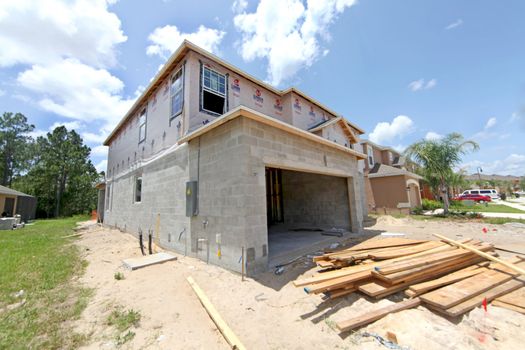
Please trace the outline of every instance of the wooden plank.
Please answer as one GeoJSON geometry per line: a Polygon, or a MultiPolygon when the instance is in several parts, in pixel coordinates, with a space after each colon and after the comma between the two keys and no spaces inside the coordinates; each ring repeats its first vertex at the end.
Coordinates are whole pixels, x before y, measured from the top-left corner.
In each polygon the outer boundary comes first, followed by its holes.
{"type": "Polygon", "coordinates": [[[405,256],[431,249],[436,247],[445,245],[444,243],[436,241],[431,241],[420,244],[398,247],[389,247],[376,249],[353,251],[344,250],[336,253],[329,254],[327,258],[335,260],[363,260],[369,258],[373,258],[377,260],[382,260],[405,256]]]}
{"type": "MultiPolygon", "coordinates": [[[[318,275],[294,281],[293,284],[297,287],[305,286],[311,284],[323,282],[331,279],[350,275],[354,273],[362,271],[369,270],[377,266],[384,266],[387,264],[399,262],[409,259],[417,257],[424,256],[438,252],[451,250],[455,250],[455,248],[449,245],[445,244],[439,247],[411,255],[390,260],[372,263],[371,264],[345,267],[339,270],[323,272],[318,274],[318,275]]],[[[462,242],[468,242],[472,240],[469,239],[462,242]]]]}
{"type": "MultiPolygon", "coordinates": [[[[444,275],[448,274],[449,270],[446,268],[440,270],[436,270],[430,274],[420,276],[412,280],[397,284],[393,285],[384,282],[378,281],[368,283],[364,283],[359,286],[358,290],[368,295],[377,299],[396,293],[405,289],[414,284],[426,281],[430,280],[428,279],[438,278],[444,275]]],[[[470,265],[470,261],[458,264],[457,268],[463,268],[470,265]]]]}
{"type": "Polygon", "coordinates": [[[366,271],[362,271],[351,275],[345,276],[338,278],[329,280],[324,282],[306,286],[304,287],[304,291],[308,294],[316,294],[333,290],[348,286],[356,282],[365,280],[371,277],[371,269],[366,271]]]}
{"type": "Polygon", "coordinates": [[[522,275],[525,275],[525,270],[513,264],[500,259],[485,253],[484,252],[461,243],[450,239],[444,236],[437,234],[432,234],[435,236],[449,243],[465,249],[467,249],[489,260],[496,262],[505,266],[513,270],[522,275]]]}
{"type": "Polygon", "coordinates": [[[187,280],[190,285],[191,286],[209,315],[230,346],[234,349],[244,350],[246,349],[244,346],[233,332],[222,318],[218,312],[210,301],[206,295],[193,279],[190,275],[187,280]]]}
{"type": "Polygon", "coordinates": [[[446,285],[451,284],[464,279],[478,274],[484,272],[489,271],[484,267],[480,267],[481,263],[476,265],[470,266],[463,269],[446,275],[440,278],[429,281],[416,284],[410,286],[406,293],[408,295],[412,297],[425,293],[429,291],[446,285]]]}
{"type": "Polygon", "coordinates": [[[502,296],[497,299],[498,300],[518,307],[525,308],[525,287],[517,290],[511,293],[502,296]]]}
{"type": "Polygon", "coordinates": [[[357,289],[356,287],[352,287],[350,288],[342,288],[334,291],[328,292],[326,294],[329,299],[333,299],[347,295],[357,291],[357,289]]]}
{"type": "MultiPolygon", "coordinates": [[[[403,261],[397,263],[379,267],[374,270],[384,275],[386,275],[397,272],[431,264],[457,257],[466,256],[473,254],[463,249],[457,249],[452,251],[447,251],[425,256],[403,261]]],[[[493,249],[494,248],[490,245],[484,245],[479,248],[486,251],[493,249]]]]}
{"type": "Polygon", "coordinates": [[[453,272],[459,269],[466,263],[469,263],[465,266],[469,266],[480,262],[485,259],[474,254],[470,254],[467,256],[461,257],[439,262],[424,266],[387,275],[383,275],[374,270],[373,272],[374,276],[379,278],[389,283],[394,284],[413,280],[420,276],[429,275],[436,271],[446,270],[448,272],[453,272]]]}
{"type": "Polygon", "coordinates": [[[510,310],[515,311],[520,313],[525,314],[525,308],[517,306],[510,304],[504,303],[506,302],[499,301],[499,299],[494,299],[491,304],[494,306],[505,308],[510,310]]]}
{"type": "Polygon", "coordinates": [[[521,280],[516,279],[512,279],[508,281],[480,294],[452,307],[445,310],[439,311],[449,316],[454,317],[460,316],[466,312],[471,310],[478,306],[482,305],[484,299],[486,298],[488,302],[498,297],[513,291],[523,286],[524,282],[521,280]]]}
{"type": "Polygon", "coordinates": [[[385,238],[381,239],[367,240],[351,247],[345,250],[354,251],[372,249],[386,247],[390,247],[410,245],[419,244],[427,241],[422,240],[418,240],[403,238],[399,238],[393,237],[391,238],[385,238]]]}
{"type": "Polygon", "coordinates": [[[420,296],[421,300],[426,303],[430,304],[442,309],[448,309],[473,297],[508,281],[518,274],[512,271],[497,268],[497,270],[490,270],[485,273],[476,275],[427,293],[420,296]]]}
{"type": "Polygon", "coordinates": [[[383,260],[390,259],[398,257],[405,256],[435,248],[442,246],[441,242],[431,241],[429,242],[391,251],[381,251],[368,253],[370,257],[376,260],[383,260]]]}
{"type": "Polygon", "coordinates": [[[415,298],[411,299],[408,299],[398,303],[377,309],[373,311],[369,311],[362,315],[352,318],[348,320],[337,322],[336,326],[340,332],[345,332],[370,323],[380,319],[389,314],[416,307],[420,305],[420,301],[419,298],[415,298]]]}

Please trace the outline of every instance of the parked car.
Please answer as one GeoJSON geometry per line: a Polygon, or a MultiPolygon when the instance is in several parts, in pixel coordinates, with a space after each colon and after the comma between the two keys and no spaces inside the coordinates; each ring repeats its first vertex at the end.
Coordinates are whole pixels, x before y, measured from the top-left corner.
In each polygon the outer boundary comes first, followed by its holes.
{"type": "Polygon", "coordinates": [[[482,195],[489,196],[494,200],[500,199],[500,196],[497,190],[495,189],[473,189],[469,190],[465,190],[462,194],[463,195],[469,194],[482,195]]]}
{"type": "Polygon", "coordinates": [[[487,195],[473,194],[462,194],[458,196],[452,199],[454,200],[458,200],[460,201],[469,200],[481,203],[486,202],[490,202],[492,201],[491,197],[487,195]]]}

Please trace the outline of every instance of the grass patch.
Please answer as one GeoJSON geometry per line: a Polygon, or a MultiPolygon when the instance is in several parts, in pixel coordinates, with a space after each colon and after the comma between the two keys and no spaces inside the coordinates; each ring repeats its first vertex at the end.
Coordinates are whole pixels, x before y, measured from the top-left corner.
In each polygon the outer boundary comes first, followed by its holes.
{"type": "MultiPolygon", "coordinates": [[[[432,221],[450,221],[477,222],[491,224],[502,224],[514,222],[521,223],[525,224],[525,219],[503,218],[473,218],[465,216],[460,215],[456,215],[444,216],[443,215],[437,216],[415,215],[410,215],[409,217],[416,220],[425,221],[427,220],[432,221]]],[[[408,217],[408,215],[404,216],[408,217]]]]}
{"type": "Polygon", "coordinates": [[[127,330],[133,326],[138,327],[141,317],[141,313],[132,309],[125,311],[120,307],[118,308],[112,311],[107,320],[107,324],[111,326],[115,326],[115,327],[119,332],[123,332],[127,330]]]}
{"type": "Polygon", "coordinates": [[[482,204],[477,204],[472,207],[461,207],[462,210],[465,210],[477,212],[482,212],[503,213],[525,213],[525,211],[501,204],[489,204],[486,206],[482,204]]]}
{"type": "Polygon", "coordinates": [[[0,231],[0,309],[8,305],[18,302],[23,298],[27,300],[23,306],[12,310],[1,312],[0,323],[0,349],[25,348],[51,349],[68,348],[77,348],[86,341],[86,336],[74,332],[69,328],[72,321],[78,319],[85,308],[91,294],[91,290],[83,288],[73,282],[73,278],[82,275],[87,263],[81,259],[78,247],[71,244],[71,240],[63,237],[70,234],[78,221],[87,220],[87,217],[75,217],[64,219],[36,221],[34,225],[27,226],[22,229],[11,231],[0,231]],[[19,298],[14,295],[18,290],[24,290],[24,296],[19,298]]]}
{"type": "Polygon", "coordinates": [[[114,279],[117,280],[124,280],[125,278],[124,274],[121,272],[116,272],[114,275],[114,279]]]}

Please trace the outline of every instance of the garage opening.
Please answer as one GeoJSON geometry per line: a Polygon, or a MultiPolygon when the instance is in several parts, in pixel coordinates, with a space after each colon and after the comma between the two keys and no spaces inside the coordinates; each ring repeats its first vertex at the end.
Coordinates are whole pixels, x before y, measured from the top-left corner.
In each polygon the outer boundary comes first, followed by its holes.
{"type": "Polygon", "coordinates": [[[268,234],[268,252],[271,267],[285,262],[291,258],[319,249],[339,240],[344,235],[350,232],[351,225],[347,178],[273,168],[266,168],[266,190],[268,234]]]}

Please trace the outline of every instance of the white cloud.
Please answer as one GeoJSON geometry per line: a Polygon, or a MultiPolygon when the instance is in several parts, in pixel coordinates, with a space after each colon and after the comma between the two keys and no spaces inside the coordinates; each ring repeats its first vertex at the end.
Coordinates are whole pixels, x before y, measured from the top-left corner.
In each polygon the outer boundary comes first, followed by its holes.
{"type": "Polygon", "coordinates": [[[409,117],[402,115],[399,116],[395,117],[391,123],[385,122],[381,122],[377,124],[372,132],[370,133],[369,138],[371,141],[379,144],[383,144],[392,141],[401,139],[414,131],[414,123],[409,117]]]}
{"type": "Polygon", "coordinates": [[[100,156],[107,157],[108,153],[108,149],[106,146],[100,145],[91,148],[91,155],[94,156],[100,156]]]}
{"type": "Polygon", "coordinates": [[[60,126],[62,126],[66,127],[66,129],[70,131],[73,130],[77,131],[80,127],[81,129],[81,123],[78,121],[71,121],[69,122],[56,122],[48,129],[51,131],[60,126]]]}
{"type": "Polygon", "coordinates": [[[310,67],[326,50],[321,47],[320,40],[330,41],[329,26],[346,8],[355,4],[356,0],[345,0],[307,1],[306,8],[301,0],[261,0],[253,13],[244,12],[233,17],[236,28],[242,33],[242,38],[239,44],[239,51],[245,61],[251,61],[257,58],[267,59],[268,63],[267,71],[269,80],[272,84],[277,85],[293,76],[300,70],[306,67],[310,67]]]}
{"type": "Polygon", "coordinates": [[[232,5],[232,11],[235,13],[241,13],[245,11],[248,5],[248,4],[247,0],[235,0],[232,5]]]}
{"type": "Polygon", "coordinates": [[[497,123],[497,119],[494,117],[490,117],[492,118],[489,118],[484,128],[486,130],[487,130],[494,127],[497,123]]]}
{"type": "Polygon", "coordinates": [[[437,81],[436,79],[432,79],[428,81],[425,87],[425,89],[431,89],[437,85],[437,81]]]}
{"type": "Polygon", "coordinates": [[[460,26],[463,24],[463,20],[461,19],[459,19],[451,23],[445,27],[446,30],[450,30],[460,26]]]}
{"type": "Polygon", "coordinates": [[[85,132],[81,134],[81,135],[84,141],[84,142],[89,143],[102,144],[106,138],[109,133],[105,133],[97,134],[90,132],[85,132]]]}
{"type": "Polygon", "coordinates": [[[412,91],[417,92],[415,91],[425,90],[423,89],[428,90],[433,88],[437,85],[437,81],[436,79],[432,79],[425,83],[425,79],[420,79],[411,82],[408,84],[408,88],[412,91]]]}
{"type": "Polygon", "coordinates": [[[6,93],[5,91],[0,89],[0,97],[4,96],[6,93]]]}
{"type": "Polygon", "coordinates": [[[42,97],[38,102],[39,106],[45,110],[66,117],[87,122],[95,120],[100,120],[106,123],[106,128],[111,129],[129,109],[134,100],[122,98],[121,94],[124,84],[117,78],[111,75],[107,70],[94,68],[73,59],[68,59],[46,66],[34,65],[29,69],[19,74],[17,80],[20,85],[32,91],[42,95],[42,97]]]}
{"type": "Polygon", "coordinates": [[[445,136],[432,131],[429,131],[425,136],[425,140],[439,140],[443,138],[445,136]]]}
{"type": "Polygon", "coordinates": [[[197,32],[191,33],[181,33],[177,27],[172,25],[167,25],[163,27],[157,27],[147,38],[154,44],[147,46],[146,53],[149,55],[158,55],[165,59],[175,51],[182,43],[185,39],[201,47],[210,52],[217,53],[220,44],[226,33],[220,30],[208,28],[202,25],[198,28],[197,32]]]}
{"type": "Polygon", "coordinates": [[[115,46],[127,40],[120,27],[120,20],[116,15],[108,11],[106,0],[75,0],[71,1],[49,0],[32,1],[28,0],[3,0],[0,5],[0,66],[11,66],[17,64],[49,64],[65,58],[77,58],[88,64],[100,67],[113,66],[116,62],[116,55],[115,46]]]}
{"type": "Polygon", "coordinates": [[[105,173],[107,170],[107,160],[105,159],[103,160],[102,160],[94,166],[98,172],[104,171],[105,173]]]}
{"type": "Polygon", "coordinates": [[[502,159],[487,162],[476,160],[463,164],[462,166],[468,168],[471,173],[476,172],[477,167],[481,167],[484,174],[490,174],[511,175],[522,176],[525,172],[525,154],[518,154],[514,153],[502,159]]]}

